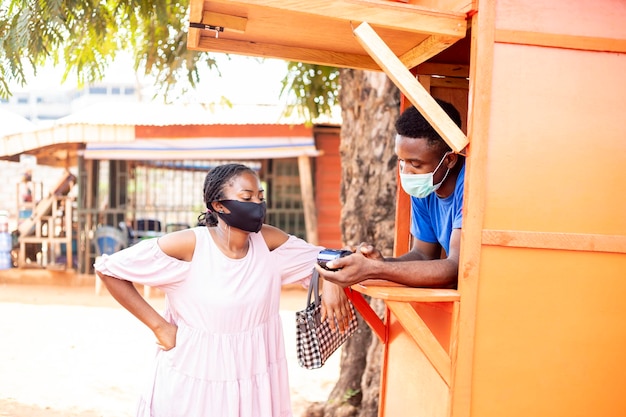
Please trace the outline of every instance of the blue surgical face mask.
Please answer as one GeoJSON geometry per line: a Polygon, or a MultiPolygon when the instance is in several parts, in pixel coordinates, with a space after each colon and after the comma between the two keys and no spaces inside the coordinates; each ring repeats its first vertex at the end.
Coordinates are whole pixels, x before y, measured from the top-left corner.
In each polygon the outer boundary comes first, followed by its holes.
{"type": "Polygon", "coordinates": [[[406,174],[400,171],[400,178],[402,187],[408,194],[417,198],[424,198],[437,190],[446,179],[450,169],[448,168],[444,177],[439,183],[434,184],[434,175],[445,159],[449,152],[446,152],[438,165],[432,172],[424,174],[406,174]]]}

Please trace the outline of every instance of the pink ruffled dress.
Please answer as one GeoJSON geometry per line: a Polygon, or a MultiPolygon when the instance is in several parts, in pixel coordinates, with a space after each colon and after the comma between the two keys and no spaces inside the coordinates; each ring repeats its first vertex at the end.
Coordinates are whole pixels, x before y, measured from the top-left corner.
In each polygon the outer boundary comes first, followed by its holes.
{"type": "Polygon", "coordinates": [[[95,265],[96,270],[104,274],[158,288],[166,293],[165,318],[178,326],[176,347],[168,351],[158,350],[149,382],[140,399],[137,417],[292,417],[287,365],[279,307],[281,285],[306,281],[310,276],[320,248],[293,236],[279,248],[269,252],[261,233],[251,233],[248,253],[241,259],[230,259],[218,249],[206,227],[193,228],[196,235],[195,251],[191,262],[180,261],[164,254],[154,239],[147,240],[109,256],[104,255],[95,265]]]}

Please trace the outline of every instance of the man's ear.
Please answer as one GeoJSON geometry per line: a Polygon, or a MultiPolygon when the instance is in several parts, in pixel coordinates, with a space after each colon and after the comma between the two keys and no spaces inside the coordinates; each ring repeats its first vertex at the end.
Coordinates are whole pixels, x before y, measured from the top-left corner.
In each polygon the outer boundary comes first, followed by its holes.
{"type": "Polygon", "coordinates": [[[446,167],[449,169],[451,169],[455,167],[457,163],[459,158],[458,154],[451,152],[445,157],[449,160],[446,163],[446,167]]]}

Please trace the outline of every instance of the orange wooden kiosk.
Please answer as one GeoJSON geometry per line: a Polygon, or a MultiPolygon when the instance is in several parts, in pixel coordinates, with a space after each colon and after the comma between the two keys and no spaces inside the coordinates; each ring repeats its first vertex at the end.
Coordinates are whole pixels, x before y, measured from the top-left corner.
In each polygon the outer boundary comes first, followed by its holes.
{"type": "MultiPolygon", "coordinates": [[[[622,119],[626,106],[626,2],[619,0],[425,0],[213,1],[191,0],[189,48],[278,58],[337,66],[385,71],[411,102],[430,120],[455,151],[467,150],[464,217],[458,290],[354,286],[357,291],[385,300],[388,310],[384,321],[370,323],[385,345],[380,404],[380,416],[526,417],[531,416],[622,416],[626,414],[626,304],[623,300],[626,290],[626,124],[622,119]],[[453,126],[431,96],[450,99],[463,111],[467,135],[453,126]]],[[[402,254],[408,247],[408,202],[400,191],[395,251],[402,254]]]]}

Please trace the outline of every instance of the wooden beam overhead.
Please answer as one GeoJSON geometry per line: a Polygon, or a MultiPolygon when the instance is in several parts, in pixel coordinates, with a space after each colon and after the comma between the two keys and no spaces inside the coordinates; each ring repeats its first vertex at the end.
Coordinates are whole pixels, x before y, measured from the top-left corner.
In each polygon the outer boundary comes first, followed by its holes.
{"type": "Polygon", "coordinates": [[[263,0],[248,0],[237,3],[264,7],[296,13],[302,13],[357,23],[366,21],[373,25],[419,33],[446,35],[458,38],[464,38],[467,26],[465,13],[460,12],[436,10],[406,3],[384,0],[323,0],[309,1],[263,0]]]}
{"type": "Polygon", "coordinates": [[[259,56],[267,58],[276,58],[298,62],[305,62],[315,64],[358,69],[380,71],[381,69],[375,61],[369,55],[360,55],[304,48],[273,44],[265,44],[248,41],[243,41],[226,39],[222,37],[218,38],[212,37],[201,37],[197,47],[187,46],[191,49],[207,50],[217,52],[239,54],[253,56],[259,56]]]}
{"type": "Polygon", "coordinates": [[[434,35],[427,38],[412,49],[400,56],[400,60],[406,68],[412,68],[426,61],[449,47],[459,39],[447,36],[438,36],[434,35]]]}
{"type": "Polygon", "coordinates": [[[231,31],[235,32],[244,33],[246,28],[247,22],[247,18],[225,14],[206,11],[203,14],[201,23],[207,25],[221,27],[226,31],[231,31]]]}
{"type": "Polygon", "coordinates": [[[445,9],[451,2],[442,2],[441,9],[424,7],[410,2],[386,0],[318,0],[314,1],[292,0],[214,0],[210,1],[190,0],[188,49],[275,58],[331,66],[370,70],[381,70],[380,66],[363,49],[354,36],[354,28],[363,22],[370,24],[393,52],[395,56],[400,56],[405,66],[411,68],[439,54],[458,41],[466,37],[467,31],[466,13],[457,9],[445,9]]]}
{"type": "Polygon", "coordinates": [[[442,137],[454,152],[460,153],[469,143],[466,136],[417,80],[375,32],[365,21],[354,30],[354,34],[365,49],[403,93],[442,137]]]}
{"type": "Polygon", "coordinates": [[[433,35],[425,39],[414,48],[405,53],[399,58],[406,68],[413,68],[433,57],[439,53],[447,49],[460,39],[447,36],[439,36],[433,35]]]}

